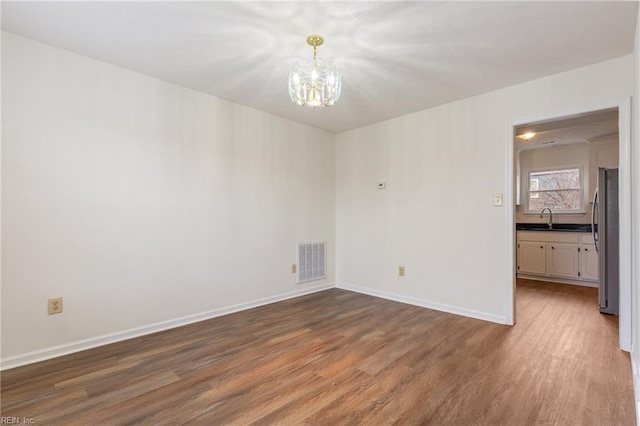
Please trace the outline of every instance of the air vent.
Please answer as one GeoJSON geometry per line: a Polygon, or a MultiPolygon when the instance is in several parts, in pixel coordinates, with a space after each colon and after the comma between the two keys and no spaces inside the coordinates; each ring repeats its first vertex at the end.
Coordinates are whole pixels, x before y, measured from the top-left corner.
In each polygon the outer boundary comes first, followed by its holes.
{"type": "Polygon", "coordinates": [[[297,283],[301,283],[326,278],[326,257],[325,242],[298,242],[298,261],[298,270],[297,283]]]}

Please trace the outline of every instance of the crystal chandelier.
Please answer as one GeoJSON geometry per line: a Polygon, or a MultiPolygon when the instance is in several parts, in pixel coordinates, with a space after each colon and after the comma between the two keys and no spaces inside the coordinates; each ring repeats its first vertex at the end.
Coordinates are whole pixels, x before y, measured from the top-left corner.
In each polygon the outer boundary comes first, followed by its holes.
{"type": "Polygon", "coordinates": [[[299,60],[292,68],[289,74],[289,94],[292,101],[298,105],[305,105],[311,107],[323,107],[333,105],[339,98],[341,91],[341,77],[334,63],[328,60],[317,59],[317,46],[322,45],[324,41],[323,37],[316,35],[312,35],[307,38],[307,43],[313,47],[313,61],[299,60]]]}

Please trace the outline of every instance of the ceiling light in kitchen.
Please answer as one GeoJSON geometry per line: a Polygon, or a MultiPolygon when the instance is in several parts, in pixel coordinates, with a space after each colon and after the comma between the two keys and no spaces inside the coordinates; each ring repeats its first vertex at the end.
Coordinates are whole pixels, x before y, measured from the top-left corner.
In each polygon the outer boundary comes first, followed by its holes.
{"type": "Polygon", "coordinates": [[[517,135],[517,137],[525,141],[528,141],[536,135],[537,134],[532,132],[528,132],[520,135],[517,135]]]}

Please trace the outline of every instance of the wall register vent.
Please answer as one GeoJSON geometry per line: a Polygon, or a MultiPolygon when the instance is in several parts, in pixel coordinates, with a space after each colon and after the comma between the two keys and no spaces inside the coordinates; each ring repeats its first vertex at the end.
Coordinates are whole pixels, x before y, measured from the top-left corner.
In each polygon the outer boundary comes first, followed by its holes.
{"type": "Polygon", "coordinates": [[[298,242],[297,247],[298,258],[297,260],[298,268],[297,283],[301,283],[326,278],[326,255],[325,242],[298,242]]]}

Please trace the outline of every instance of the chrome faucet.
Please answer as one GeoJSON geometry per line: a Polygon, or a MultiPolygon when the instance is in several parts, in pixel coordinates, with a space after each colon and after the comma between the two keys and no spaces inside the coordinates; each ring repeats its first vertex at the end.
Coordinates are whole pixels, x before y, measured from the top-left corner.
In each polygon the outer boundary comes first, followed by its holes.
{"type": "Polygon", "coordinates": [[[543,218],[545,210],[548,210],[549,214],[549,220],[548,225],[549,229],[553,229],[553,221],[552,212],[550,208],[543,208],[540,214],[540,218],[543,218]]]}

